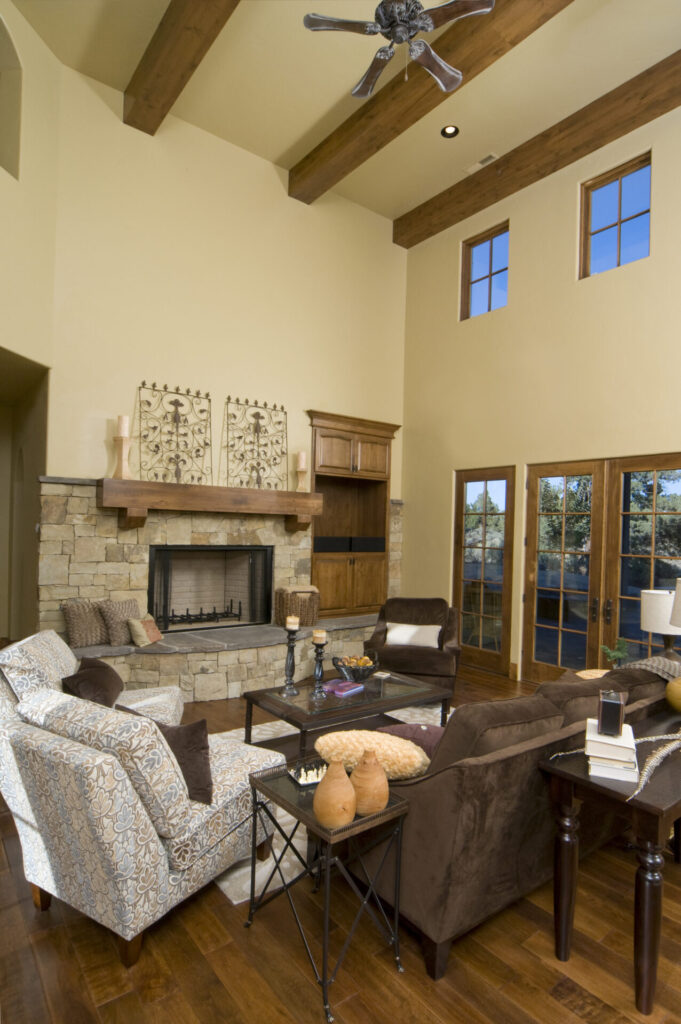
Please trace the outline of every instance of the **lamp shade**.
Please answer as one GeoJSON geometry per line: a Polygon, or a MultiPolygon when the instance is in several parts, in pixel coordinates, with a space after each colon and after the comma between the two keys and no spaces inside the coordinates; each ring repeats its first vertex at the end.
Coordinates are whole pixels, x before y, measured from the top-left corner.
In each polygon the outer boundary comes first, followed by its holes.
{"type": "Polygon", "coordinates": [[[676,587],[675,597],[670,618],[670,622],[672,626],[681,627],[681,580],[677,580],[676,587]]]}
{"type": "Polygon", "coordinates": [[[677,584],[677,595],[676,602],[679,606],[678,624],[671,624],[672,609],[675,603],[675,592],[671,590],[641,590],[641,631],[659,634],[664,636],[675,635],[681,635],[681,600],[678,596],[680,592],[677,584]]]}

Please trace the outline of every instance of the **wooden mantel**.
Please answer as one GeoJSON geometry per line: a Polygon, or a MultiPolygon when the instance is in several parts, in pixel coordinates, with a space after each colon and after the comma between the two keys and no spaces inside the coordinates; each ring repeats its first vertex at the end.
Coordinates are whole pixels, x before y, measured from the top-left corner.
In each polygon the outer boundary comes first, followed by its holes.
{"type": "Polygon", "coordinates": [[[156,482],[125,479],[104,478],[97,481],[97,502],[99,507],[119,509],[121,528],[128,529],[143,526],[150,509],[175,511],[272,515],[284,515],[286,529],[291,532],[308,528],[314,515],[322,514],[323,494],[305,492],[264,490],[156,482]]]}

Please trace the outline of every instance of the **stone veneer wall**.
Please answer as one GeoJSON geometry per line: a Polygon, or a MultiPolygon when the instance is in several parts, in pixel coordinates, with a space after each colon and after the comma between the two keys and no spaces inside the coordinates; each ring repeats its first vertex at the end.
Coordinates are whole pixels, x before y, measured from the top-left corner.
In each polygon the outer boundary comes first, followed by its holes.
{"type": "MultiPolygon", "coordinates": [[[[283,685],[285,677],[284,671],[287,648],[285,642],[271,645],[216,652],[156,654],[137,653],[105,656],[103,660],[114,666],[125,683],[135,688],[175,685],[180,687],[185,701],[218,699],[237,697],[247,691],[283,685]]],[[[325,652],[325,667],[329,669],[332,656],[363,654],[363,640],[371,635],[373,627],[352,628],[331,630],[325,652]]],[[[312,675],[314,668],[314,652],[310,630],[302,631],[296,647],[295,679],[299,680],[312,675]]]]}
{"type": "Polygon", "coordinates": [[[95,481],[56,481],[46,478],[41,483],[41,514],[39,568],[39,624],[41,629],[52,628],[63,634],[66,625],[59,605],[68,598],[78,598],[122,600],[135,597],[143,614],[147,607],[149,544],[221,544],[274,545],[274,588],[310,582],[311,560],[310,530],[287,533],[282,516],[247,515],[150,511],[144,527],[124,530],[119,527],[117,510],[97,507],[95,481]]]}
{"type": "Polygon", "coordinates": [[[399,500],[391,500],[389,518],[389,565],[388,588],[388,597],[397,597],[402,595],[401,586],[401,572],[403,541],[403,502],[399,500]]]}
{"type": "MultiPolygon", "coordinates": [[[[253,544],[274,546],[274,588],[311,582],[311,531],[286,532],[283,517],[271,516],[151,511],[143,528],[124,530],[119,527],[117,510],[97,507],[95,480],[41,479],[41,507],[38,610],[39,628],[66,632],[61,603],[70,598],[122,600],[135,597],[143,614],[147,607],[149,544],[253,544]]],[[[245,690],[277,685],[283,678],[286,647],[283,642],[246,649],[201,653],[112,653],[105,658],[133,686],[180,685],[186,701],[239,696],[245,690]]],[[[391,502],[391,519],[389,596],[399,595],[402,540],[402,502],[391,502]]],[[[331,631],[325,656],[361,653],[363,639],[370,635],[371,628],[344,628],[340,625],[331,631]]],[[[312,643],[300,641],[296,671],[296,680],[313,673],[312,643]]]]}

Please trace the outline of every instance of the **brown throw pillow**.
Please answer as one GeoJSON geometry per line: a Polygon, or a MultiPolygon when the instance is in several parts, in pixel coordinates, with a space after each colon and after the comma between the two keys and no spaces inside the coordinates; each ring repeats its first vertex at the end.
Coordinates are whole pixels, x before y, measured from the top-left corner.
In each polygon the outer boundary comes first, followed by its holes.
{"type": "Polygon", "coordinates": [[[98,604],[84,599],[72,599],[65,602],[60,606],[65,619],[69,645],[73,648],[79,648],[100,645],[105,645],[109,643],[107,628],[98,604]]]}
{"type": "MultiPolygon", "coordinates": [[[[186,783],[190,799],[207,804],[212,803],[212,778],[206,718],[195,722],[174,726],[169,726],[156,721],[156,723],[177,761],[186,783]]],[[[115,710],[139,716],[139,712],[121,705],[116,705],[115,710]]]]}
{"type": "Polygon", "coordinates": [[[78,671],[62,680],[63,691],[68,694],[100,704],[107,707],[113,707],[117,698],[124,689],[124,684],[119,675],[112,666],[97,658],[82,658],[78,671]]]}
{"type": "Polygon", "coordinates": [[[113,646],[123,646],[130,645],[132,641],[127,619],[140,619],[138,602],[134,599],[122,601],[115,601],[107,600],[100,602],[99,606],[108,631],[108,643],[113,646]]]}
{"type": "Polygon", "coordinates": [[[414,723],[400,723],[393,725],[379,727],[376,731],[409,740],[416,744],[424,750],[428,757],[432,759],[436,747],[444,732],[444,726],[418,724],[414,723]]]}

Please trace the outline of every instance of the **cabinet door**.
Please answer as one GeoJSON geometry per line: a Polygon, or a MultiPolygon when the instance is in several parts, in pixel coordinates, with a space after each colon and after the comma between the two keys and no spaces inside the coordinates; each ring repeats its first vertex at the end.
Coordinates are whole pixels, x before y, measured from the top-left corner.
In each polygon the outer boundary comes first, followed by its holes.
{"type": "Polygon", "coordinates": [[[341,554],[317,554],[313,556],[312,565],[312,582],[320,590],[320,616],[324,617],[349,612],[352,608],[352,575],[351,554],[339,553],[341,554]]]}
{"type": "Polygon", "coordinates": [[[358,614],[363,614],[379,610],[386,597],[386,577],[387,555],[383,553],[352,554],[353,567],[352,580],[353,587],[352,600],[353,610],[358,614]]]}
{"type": "Polygon", "coordinates": [[[325,473],[334,473],[347,476],[353,472],[354,440],[354,434],[332,430],[317,429],[316,436],[315,471],[325,473]]]}
{"type": "Polygon", "coordinates": [[[359,435],[356,440],[355,453],[355,472],[362,476],[383,479],[387,479],[390,474],[390,442],[382,438],[359,435]]]}

